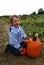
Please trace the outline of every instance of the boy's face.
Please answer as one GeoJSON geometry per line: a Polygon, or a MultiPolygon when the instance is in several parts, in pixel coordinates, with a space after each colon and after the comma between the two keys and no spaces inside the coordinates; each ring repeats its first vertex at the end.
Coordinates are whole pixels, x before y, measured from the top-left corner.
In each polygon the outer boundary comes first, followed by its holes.
{"type": "Polygon", "coordinates": [[[15,27],[19,27],[20,23],[20,22],[19,18],[15,17],[13,17],[13,22],[12,23],[15,27]]]}

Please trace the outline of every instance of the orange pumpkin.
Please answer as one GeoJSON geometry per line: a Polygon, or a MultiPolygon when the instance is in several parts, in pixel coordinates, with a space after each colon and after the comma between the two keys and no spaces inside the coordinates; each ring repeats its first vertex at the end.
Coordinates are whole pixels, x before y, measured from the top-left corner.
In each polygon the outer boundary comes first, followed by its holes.
{"type": "Polygon", "coordinates": [[[22,54],[22,56],[26,54],[26,49],[24,47],[23,50],[20,54],[21,56],[22,54]]]}
{"type": "Polygon", "coordinates": [[[26,48],[27,54],[27,55],[33,58],[38,57],[40,55],[41,47],[41,42],[38,40],[32,41],[34,40],[30,40],[29,44],[27,46],[27,50],[26,48]]]}
{"type": "MultiPolygon", "coordinates": [[[[22,40],[28,45],[32,39],[31,38],[30,39],[22,40]]],[[[25,48],[25,51],[27,55],[27,48],[25,48]]]]}

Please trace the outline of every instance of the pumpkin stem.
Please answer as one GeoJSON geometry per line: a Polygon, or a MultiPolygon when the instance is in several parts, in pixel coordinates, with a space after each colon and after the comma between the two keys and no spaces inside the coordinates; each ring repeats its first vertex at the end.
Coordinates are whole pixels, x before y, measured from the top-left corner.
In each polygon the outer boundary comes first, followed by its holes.
{"type": "Polygon", "coordinates": [[[35,41],[37,40],[37,36],[36,33],[33,33],[33,37],[32,40],[35,41]]]}
{"type": "Polygon", "coordinates": [[[31,40],[36,41],[37,39],[37,37],[33,37],[33,39],[31,40]]]}

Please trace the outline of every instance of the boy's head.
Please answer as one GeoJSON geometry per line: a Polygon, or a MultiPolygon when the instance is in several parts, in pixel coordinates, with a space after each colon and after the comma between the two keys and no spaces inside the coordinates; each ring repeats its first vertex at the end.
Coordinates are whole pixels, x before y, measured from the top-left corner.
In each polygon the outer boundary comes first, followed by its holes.
{"type": "Polygon", "coordinates": [[[19,27],[20,23],[19,17],[17,15],[13,15],[10,20],[13,26],[14,25],[15,27],[19,27]]]}

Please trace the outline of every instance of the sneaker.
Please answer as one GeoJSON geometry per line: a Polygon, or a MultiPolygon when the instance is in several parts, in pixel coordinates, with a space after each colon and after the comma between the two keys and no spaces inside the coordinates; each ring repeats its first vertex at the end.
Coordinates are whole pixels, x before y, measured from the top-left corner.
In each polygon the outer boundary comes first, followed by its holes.
{"type": "Polygon", "coordinates": [[[8,42],[6,42],[4,46],[4,51],[5,53],[8,52],[8,42]]]}

